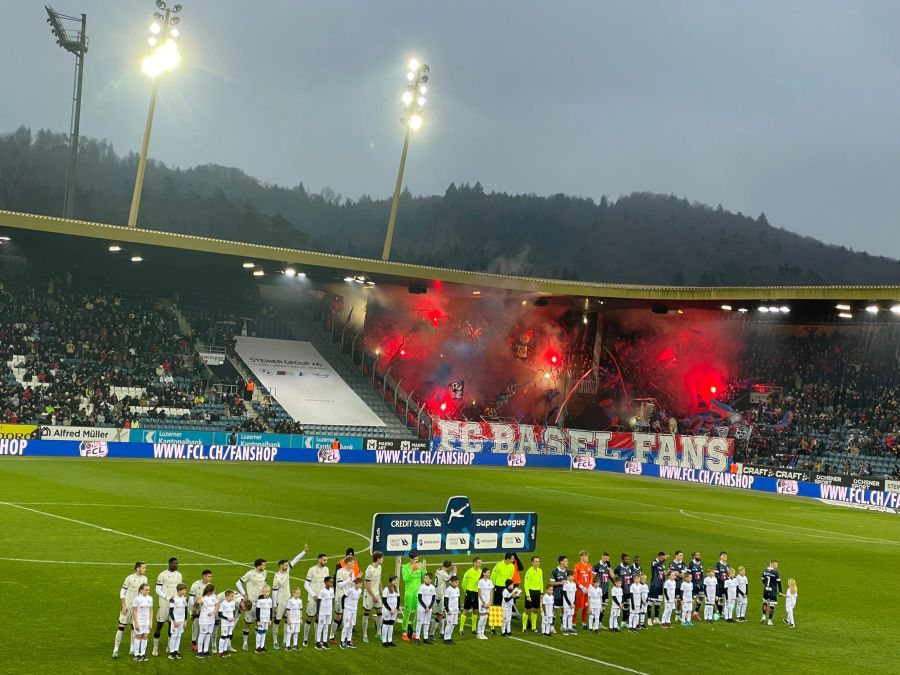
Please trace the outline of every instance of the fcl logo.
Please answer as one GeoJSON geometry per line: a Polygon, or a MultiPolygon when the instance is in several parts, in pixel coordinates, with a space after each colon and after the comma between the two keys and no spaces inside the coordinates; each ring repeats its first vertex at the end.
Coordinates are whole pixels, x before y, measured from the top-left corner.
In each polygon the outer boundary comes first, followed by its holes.
{"type": "Polygon", "coordinates": [[[109,451],[107,442],[103,441],[82,441],[79,446],[79,453],[81,457],[96,458],[106,457],[109,451]]]}

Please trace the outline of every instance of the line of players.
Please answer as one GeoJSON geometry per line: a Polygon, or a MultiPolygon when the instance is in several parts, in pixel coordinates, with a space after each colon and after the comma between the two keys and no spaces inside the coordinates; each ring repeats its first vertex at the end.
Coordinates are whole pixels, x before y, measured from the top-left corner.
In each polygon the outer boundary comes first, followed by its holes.
{"type": "MultiPolygon", "coordinates": [[[[649,586],[638,556],[622,555],[621,563],[613,570],[606,552],[595,566],[590,564],[588,551],[582,551],[574,570],[569,570],[567,556],[561,556],[545,587],[539,558],[534,556],[521,584],[522,564],[513,552],[489,571],[478,557],[460,580],[451,561],[446,561],[432,576],[415,554],[404,567],[405,598],[401,601],[398,576],[392,576],[382,589],[382,553],[375,552],[363,578],[351,548],[331,574],[325,554],[320,554],[303,582],[307,597],[305,609],[300,588],[290,588],[290,572],[308,551],[308,545],[291,560],[280,559],[270,587],[267,583],[266,561],[260,558],[235,584],[238,590],[217,593],[208,569],[187,589],[173,557],[157,579],[156,594],[159,599],[152,653],[157,656],[162,627],[167,626],[169,659],[181,659],[180,640],[191,618],[192,647],[202,659],[216,653],[224,657],[236,651],[231,644],[238,620],[243,614],[243,649],[247,652],[250,633],[255,631],[255,652],[266,653],[267,636],[271,628],[273,648],[278,649],[280,623],[285,622],[283,643],[287,651],[297,649],[301,628],[305,647],[314,623],[316,649],[328,649],[339,632],[341,648],[355,648],[352,638],[361,597],[363,601],[362,641],[368,642],[368,624],[372,614],[383,645],[392,648],[394,625],[402,620],[402,639],[430,645],[439,630],[445,644],[450,644],[457,624],[462,636],[468,614],[477,637],[484,640],[487,622],[501,627],[500,635],[510,635],[516,600],[525,591],[525,613],[521,615],[523,630],[537,632],[537,618],[541,615],[543,635],[552,635],[557,614],[561,615],[561,633],[573,634],[579,610],[583,629],[600,631],[608,604],[610,629],[618,632],[620,617],[632,632],[652,625],[671,626],[673,616],[689,627],[702,607],[705,620],[745,621],[748,601],[748,581],[742,566],[736,572],[728,566],[725,551],[706,575],[698,551],[687,564],[682,551],[677,551],[671,563],[662,551],[652,563],[649,586]]],[[[127,577],[120,591],[121,608],[113,655],[116,659],[126,626],[132,625],[131,655],[145,661],[154,605],[143,563],[136,563],[134,573],[127,577]]],[[[763,574],[763,621],[771,624],[781,587],[777,561],[773,560],[763,574]]],[[[788,625],[792,626],[797,587],[790,579],[787,596],[788,625]]]]}

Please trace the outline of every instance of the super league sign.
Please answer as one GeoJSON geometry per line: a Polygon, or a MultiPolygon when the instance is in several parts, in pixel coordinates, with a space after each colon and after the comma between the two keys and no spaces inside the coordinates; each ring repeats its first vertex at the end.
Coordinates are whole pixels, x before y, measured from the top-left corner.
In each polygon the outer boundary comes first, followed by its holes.
{"type": "Polygon", "coordinates": [[[373,518],[372,539],[372,550],[379,550],[389,555],[408,555],[412,553],[455,554],[510,552],[530,552],[535,550],[538,518],[536,513],[505,513],[473,512],[469,498],[462,496],[450,497],[445,511],[436,513],[413,513],[375,514],[373,518]]]}

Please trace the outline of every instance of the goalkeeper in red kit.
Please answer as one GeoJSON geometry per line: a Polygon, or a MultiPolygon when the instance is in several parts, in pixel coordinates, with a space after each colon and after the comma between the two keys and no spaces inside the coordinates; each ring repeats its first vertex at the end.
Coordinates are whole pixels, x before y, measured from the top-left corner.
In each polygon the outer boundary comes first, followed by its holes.
{"type": "Polygon", "coordinates": [[[588,589],[591,587],[594,573],[589,558],[589,552],[583,549],[579,554],[579,561],[574,567],[574,581],[577,587],[575,599],[575,621],[577,621],[580,612],[582,628],[586,630],[589,611],[589,602],[588,589]]]}

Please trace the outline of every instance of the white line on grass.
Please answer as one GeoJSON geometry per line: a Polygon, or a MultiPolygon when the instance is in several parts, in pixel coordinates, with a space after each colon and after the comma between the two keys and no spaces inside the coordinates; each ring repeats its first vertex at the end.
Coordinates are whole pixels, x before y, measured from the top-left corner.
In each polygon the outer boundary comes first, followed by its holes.
{"type": "Polygon", "coordinates": [[[196,554],[205,557],[213,558],[220,561],[238,565],[243,563],[226,558],[163,542],[147,538],[137,535],[105,527],[84,521],[75,519],[4,501],[0,501],[0,505],[4,505],[14,508],[46,516],[108,532],[173,549],[179,550],[196,554]]]}
{"type": "MultiPolygon", "coordinates": [[[[771,525],[777,527],[786,527],[822,533],[834,536],[824,536],[820,534],[811,534],[807,532],[788,532],[792,535],[823,539],[848,540],[860,543],[877,544],[900,545],[897,541],[873,538],[855,534],[809,528],[780,523],[774,523],[724,514],[717,514],[724,517],[771,525]]],[[[710,518],[706,518],[688,513],[680,508],[631,500],[595,495],[532,486],[528,489],[564,494],[586,498],[635,504],[657,508],[676,511],[693,518],[721,524],[732,525],[745,529],[758,530],[772,533],[772,529],[755,527],[720,521],[710,518]]]]}
{"type": "MultiPolygon", "coordinates": [[[[120,567],[134,565],[133,561],[124,563],[116,562],[84,561],[51,560],[41,559],[16,558],[0,557],[0,561],[7,562],[50,564],[81,565],[98,566],[116,566],[120,567]]],[[[200,567],[210,566],[216,564],[221,564],[220,562],[188,563],[179,561],[179,567],[191,566],[200,567]]],[[[149,563],[144,563],[149,567],[164,567],[168,564],[164,562],[158,563],[149,563]]]]}
{"type": "MultiPolygon", "coordinates": [[[[369,542],[369,537],[361,533],[341,527],[314,522],[278,516],[195,508],[170,506],[152,505],[89,503],[50,502],[0,502],[2,504],[24,509],[28,506],[41,505],[79,507],[98,507],[121,508],[154,509],[171,510],[250,517],[254,517],[310,525],[339,531],[355,535],[369,542]]],[[[72,520],[61,516],[31,509],[26,509],[63,519],[72,520]]],[[[77,522],[108,531],[116,531],[80,521],[72,521],[77,522]]],[[[370,549],[371,542],[366,547],[357,551],[361,553],[370,549]]],[[[227,562],[233,562],[223,558],[219,560],[227,562]]],[[[127,536],[136,536],[121,533],[127,536]]],[[[332,557],[336,557],[340,554],[336,554],[332,557]]],[[[246,563],[234,563],[242,565],[246,563]]],[[[208,556],[216,558],[218,556],[208,556]]]]}
{"type": "Polygon", "coordinates": [[[526,644],[556,652],[598,664],[611,668],[639,675],[649,675],[648,673],[598,659],[577,653],[568,651],[540,643],[513,636],[508,636],[513,640],[526,644]]]}
{"type": "MultiPolygon", "coordinates": [[[[878,544],[898,545],[900,542],[866,537],[859,535],[839,533],[828,530],[821,530],[781,523],[744,518],[725,514],[718,514],[724,518],[730,518],[770,525],[776,527],[784,527],[826,533],[833,536],[828,536],[824,534],[811,534],[804,532],[787,532],[783,533],[795,536],[805,536],[814,538],[844,541],[848,543],[855,543],[878,544]]],[[[683,509],[679,509],[680,514],[699,520],[727,525],[736,525],[724,520],[696,515],[698,513],[708,515],[703,512],[689,512],[683,509]]],[[[772,533],[772,529],[739,524],[739,528],[757,530],[772,533]]]]}

